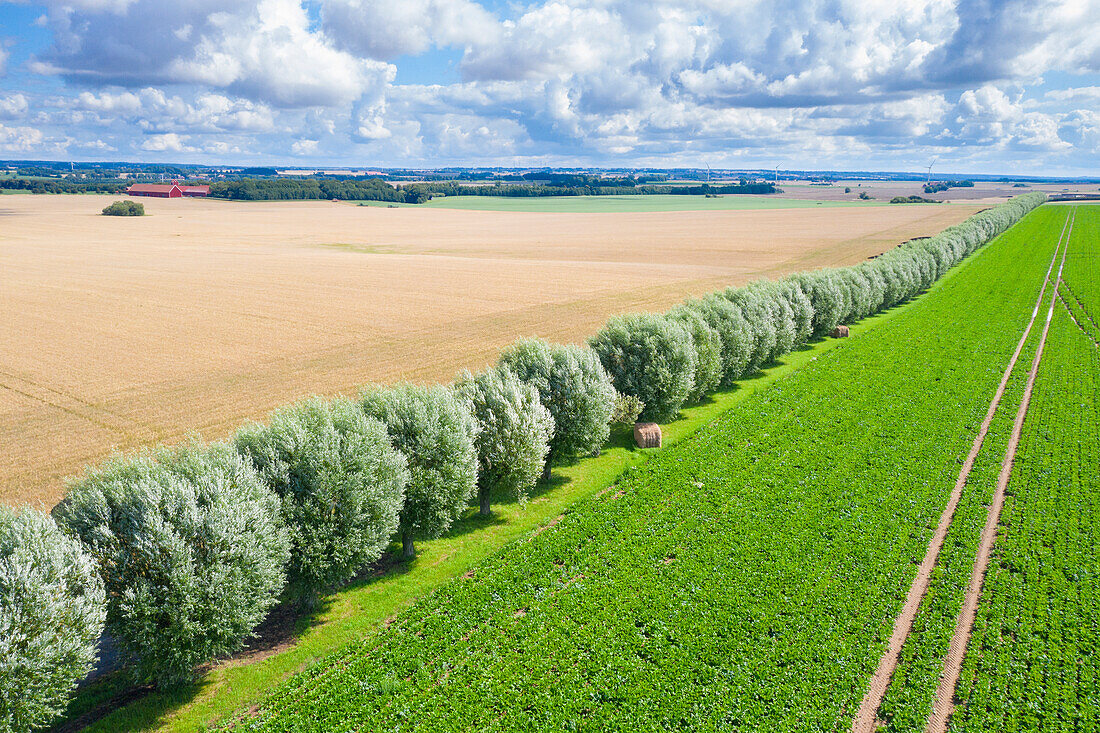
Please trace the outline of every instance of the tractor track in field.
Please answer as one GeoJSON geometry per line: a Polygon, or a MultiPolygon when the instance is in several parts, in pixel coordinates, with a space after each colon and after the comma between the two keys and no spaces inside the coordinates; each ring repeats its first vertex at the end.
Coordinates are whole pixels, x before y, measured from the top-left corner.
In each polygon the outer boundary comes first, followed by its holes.
{"type": "MultiPolygon", "coordinates": [[[[882,723],[878,719],[878,712],[897,666],[901,651],[910,635],[917,613],[930,585],[932,572],[935,567],[962,493],[1018,359],[1023,350],[1042,305],[1054,266],[1061,248],[1063,266],[1069,239],[1067,231],[1072,232],[1071,216],[1068,214],[1040,290],[1030,319],[1006,368],[960,473],[908,593],[904,604],[896,619],[890,639],[852,723],[851,733],[874,733],[882,723]]],[[[1028,395],[1033,375],[1038,363],[1036,359],[1028,384],[1028,395]]],[[[1057,298],[1057,279],[1052,288],[1057,298]]],[[[1044,327],[1043,340],[1047,333],[1044,327]]]]}
{"type": "Polygon", "coordinates": [[[997,533],[1006,490],[1012,471],[1019,442],[1056,304],[1059,298],[1058,286],[1061,279],[1077,209],[1074,209],[1066,237],[1058,272],[1053,284],[1053,291],[1046,319],[1029,373],[1023,396],[1016,415],[996,487],[982,534],[964,601],[944,664],[944,669],[928,721],[924,733],[945,733],[955,704],[955,690],[975,619],[985,577],[997,533]]]}
{"type": "Polygon", "coordinates": [[[1094,348],[1100,348],[1100,342],[1088,329],[1087,330],[1077,318],[1072,308],[1069,304],[1066,298],[1059,292],[1058,299],[1063,306],[1066,313],[1082,334],[1088,338],[1093,344],[1094,348]]]}

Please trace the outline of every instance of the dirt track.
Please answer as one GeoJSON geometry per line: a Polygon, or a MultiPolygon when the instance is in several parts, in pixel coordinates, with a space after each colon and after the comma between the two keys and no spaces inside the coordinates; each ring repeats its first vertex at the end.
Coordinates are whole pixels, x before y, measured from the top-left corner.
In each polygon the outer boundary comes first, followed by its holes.
{"type": "Polygon", "coordinates": [[[112,197],[15,195],[0,198],[0,273],[0,502],[52,505],[60,496],[64,477],[116,450],[180,438],[193,430],[218,439],[249,418],[306,395],[348,392],[367,381],[448,380],[458,369],[489,363],[502,345],[523,334],[562,340],[582,340],[615,311],[664,308],[686,296],[770,274],[856,262],[914,236],[933,234],[981,206],[829,208],[788,210],[615,214],[547,214],[372,208],[327,202],[232,203],[196,200],[145,200],[149,216],[137,220],[97,216],[112,197]]]}

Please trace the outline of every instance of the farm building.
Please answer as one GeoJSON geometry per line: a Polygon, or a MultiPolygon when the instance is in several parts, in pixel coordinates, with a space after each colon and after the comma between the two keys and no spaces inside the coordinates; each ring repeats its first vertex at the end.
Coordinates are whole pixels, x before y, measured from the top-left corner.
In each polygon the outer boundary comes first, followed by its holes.
{"type": "Polygon", "coordinates": [[[185,197],[204,197],[210,194],[210,185],[181,185],[179,187],[185,197]]]}
{"type": "Polygon", "coordinates": [[[203,197],[208,196],[211,188],[207,185],[181,185],[175,180],[170,184],[133,184],[127,190],[127,195],[167,198],[190,197],[203,197]]]}

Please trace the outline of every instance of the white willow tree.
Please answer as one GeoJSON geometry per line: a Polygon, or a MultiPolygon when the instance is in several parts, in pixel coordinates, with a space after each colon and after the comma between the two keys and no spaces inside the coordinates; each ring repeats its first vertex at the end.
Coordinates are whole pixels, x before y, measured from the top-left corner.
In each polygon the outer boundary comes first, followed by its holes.
{"type": "Polygon", "coordinates": [[[693,375],[693,386],[687,401],[691,403],[700,401],[717,388],[722,381],[724,369],[722,357],[722,339],[717,329],[711,326],[700,312],[682,303],[668,311],[668,317],[682,325],[692,338],[695,355],[695,367],[693,375]]]}
{"type": "Polygon", "coordinates": [[[135,680],[167,688],[192,680],[195,666],[237,650],[275,602],[283,587],[290,544],[279,514],[279,502],[253,468],[228,445],[204,446],[197,444],[143,453],[130,459],[117,459],[87,473],[52,512],[60,525],[80,538],[99,566],[108,595],[107,627],[123,653],[132,660],[135,680]]]}
{"type": "Polygon", "coordinates": [[[536,387],[520,381],[508,368],[498,366],[474,375],[467,372],[460,376],[455,387],[458,394],[468,402],[479,427],[475,443],[478,451],[478,495],[480,515],[490,516],[493,497],[507,494],[523,502],[537,482],[543,470],[549,448],[549,441],[554,431],[554,421],[548,409],[542,405],[536,387]]]}
{"type": "Polygon", "coordinates": [[[292,548],[288,570],[288,595],[304,605],[311,605],[319,594],[346,582],[364,567],[381,556],[395,533],[409,475],[404,456],[393,448],[384,423],[365,415],[355,402],[344,398],[328,401],[315,398],[275,412],[267,424],[251,424],[240,430],[235,439],[236,449],[254,465],[267,485],[280,497],[282,515],[290,533],[292,548]]]}
{"type": "Polygon", "coordinates": [[[613,317],[589,341],[619,392],[635,396],[646,404],[640,418],[664,422],[675,417],[692,392],[696,360],[692,336],[682,323],[663,315],[638,313],[613,317]]]}
{"type": "Polygon", "coordinates": [[[368,387],[360,396],[360,407],[369,416],[384,423],[395,447],[406,457],[410,476],[400,514],[398,530],[402,538],[403,556],[408,559],[416,556],[415,541],[435,538],[447,531],[467,506],[476,491],[478,456],[474,443],[478,428],[469,406],[448,387],[400,385],[395,387],[368,387]]]}
{"type": "Polygon", "coordinates": [[[593,454],[600,450],[610,435],[609,425],[616,395],[612,382],[594,351],[584,346],[550,344],[540,339],[522,339],[503,350],[498,363],[508,368],[522,381],[535,387],[541,402],[549,411],[554,420],[554,431],[546,461],[543,478],[548,481],[554,460],[593,454]]]}
{"type": "Polygon", "coordinates": [[[16,513],[0,505],[0,731],[24,731],[46,726],[65,710],[72,690],[95,664],[97,642],[103,628],[106,610],[104,588],[94,561],[77,540],[64,534],[50,517],[28,508],[16,513]]]}

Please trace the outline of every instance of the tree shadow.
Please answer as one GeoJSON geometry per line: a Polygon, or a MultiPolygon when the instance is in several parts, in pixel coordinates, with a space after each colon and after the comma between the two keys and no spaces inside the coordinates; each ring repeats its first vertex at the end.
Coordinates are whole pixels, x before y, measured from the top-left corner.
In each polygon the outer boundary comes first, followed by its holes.
{"type": "MultiPolygon", "coordinates": [[[[461,537],[486,528],[505,524],[506,520],[495,511],[486,517],[480,514],[478,508],[470,508],[464,515],[455,522],[443,537],[461,537]]],[[[494,501],[494,505],[501,503],[494,501]]]]}

